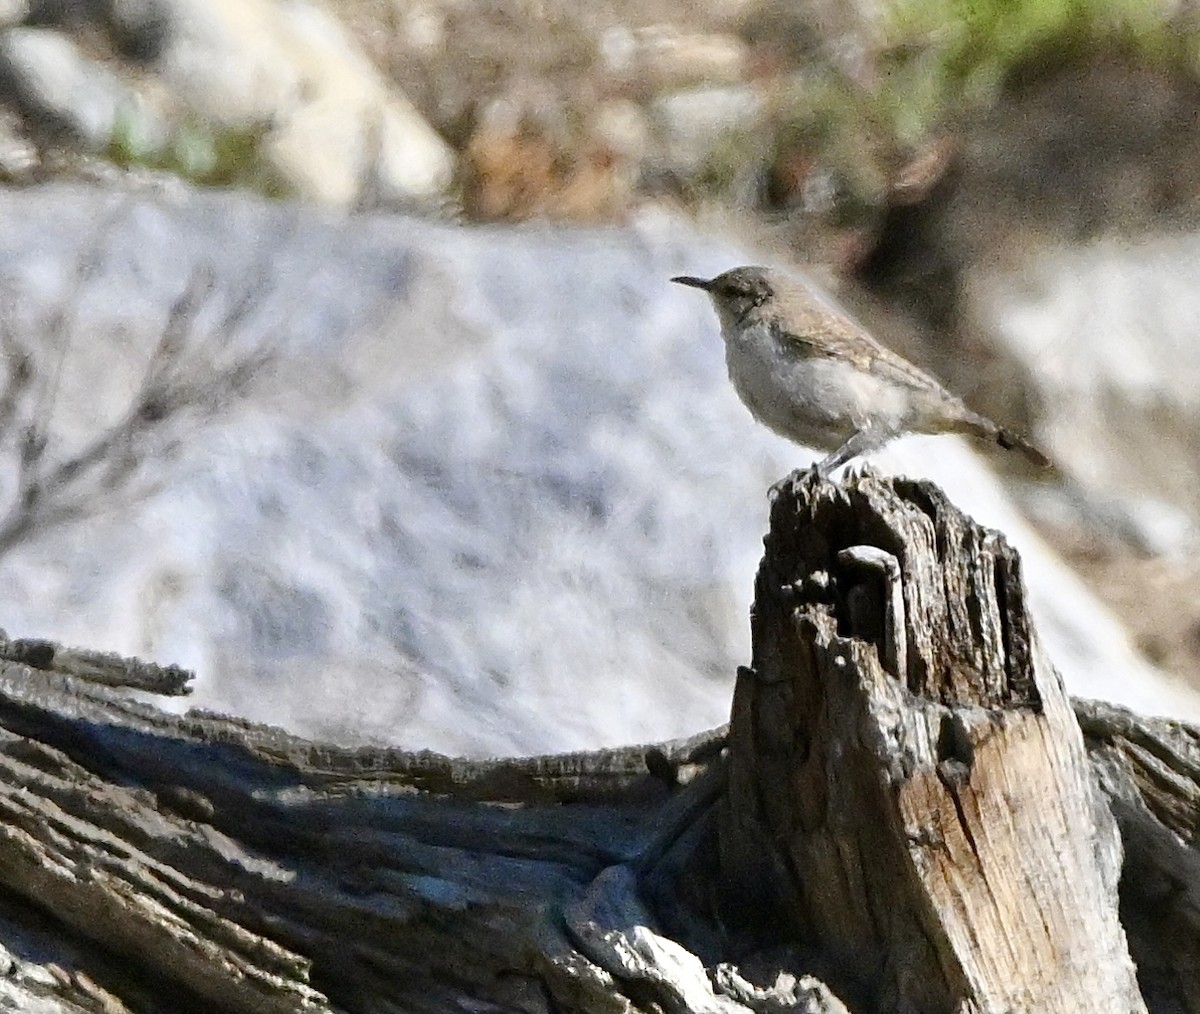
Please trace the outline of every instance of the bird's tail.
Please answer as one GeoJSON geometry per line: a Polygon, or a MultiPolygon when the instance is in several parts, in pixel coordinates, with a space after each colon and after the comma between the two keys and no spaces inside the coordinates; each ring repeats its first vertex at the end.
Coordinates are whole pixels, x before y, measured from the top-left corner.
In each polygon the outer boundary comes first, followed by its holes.
{"type": "Polygon", "coordinates": [[[1022,436],[999,426],[987,418],[970,412],[959,424],[966,430],[993,441],[1003,448],[1020,452],[1030,461],[1041,468],[1049,467],[1052,463],[1046,455],[1022,436]]]}
{"type": "Polygon", "coordinates": [[[1040,467],[1046,468],[1051,465],[1050,459],[1040,450],[1024,438],[1005,429],[997,427],[995,435],[996,442],[1005,449],[1020,451],[1029,460],[1040,467]]]}

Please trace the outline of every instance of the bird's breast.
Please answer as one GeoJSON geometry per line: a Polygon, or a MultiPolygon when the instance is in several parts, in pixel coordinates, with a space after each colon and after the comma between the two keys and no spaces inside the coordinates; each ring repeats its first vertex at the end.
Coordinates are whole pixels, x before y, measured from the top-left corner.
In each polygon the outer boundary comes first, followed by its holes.
{"type": "Polygon", "coordinates": [[[730,378],[742,401],[759,421],[789,439],[818,449],[831,450],[842,444],[852,433],[869,425],[887,430],[901,425],[906,401],[895,389],[847,358],[816,353],[806,354],[806,348],[786,346],[765,327],[744,329],[733,341],[726,335],[726,358],[730,378]]]}

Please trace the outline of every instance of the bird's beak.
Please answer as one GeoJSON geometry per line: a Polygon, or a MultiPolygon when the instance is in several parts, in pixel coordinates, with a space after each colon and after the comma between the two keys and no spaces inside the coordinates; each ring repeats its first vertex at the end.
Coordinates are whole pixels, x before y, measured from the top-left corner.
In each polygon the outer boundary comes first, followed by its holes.
{"type": "Polygon", "coordinates": [[[712,281],[690,276],[677,276],[670,279],[672,282],[706,291],[710,291],[712,286],[712,281]]]}

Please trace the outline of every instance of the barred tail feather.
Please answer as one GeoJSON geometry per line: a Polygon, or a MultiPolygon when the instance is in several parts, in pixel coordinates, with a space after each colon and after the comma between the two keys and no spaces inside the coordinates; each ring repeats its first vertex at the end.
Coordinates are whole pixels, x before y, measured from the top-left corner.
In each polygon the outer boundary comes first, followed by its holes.
{"type": "Polygon", "coordinates": [[[1041,467],[1049,467],[1051,463],[1049,458],[1042,452],[1022,437],[1002,428],[997,428],[995,435],[996,442],[1003,448],[1011,450],[1017,450],[1024,454],[1027,459],[1041,467]]]}
{"type": "Polygon", "coordinates": [[[1047,456],[1023,437],[998,425],[986,417],[965,409],[963,414],[958,417],[953,426],[956,431],[970,433],[980,438],[991,441],[1006,449],[1019,451],[1030,461],[1040,467],[1050,467],[1052,463],[1047,456]]]}

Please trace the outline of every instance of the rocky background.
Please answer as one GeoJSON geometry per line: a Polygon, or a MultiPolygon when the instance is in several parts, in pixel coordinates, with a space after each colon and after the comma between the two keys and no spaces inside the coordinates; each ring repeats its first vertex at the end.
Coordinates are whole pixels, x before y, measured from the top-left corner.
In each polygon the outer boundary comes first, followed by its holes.
{"type": "Polygon", "coordinates": [[[9,0],[0,4],[0,236],[0,622],[12,636],[39,636],[196,667],[194,704],[276,722],[309,734],[476,754],[560,750],[689,734],[726,717],[734,667],[747,659],[746,615],[771,481],[812,457],[756,428],[727,384],[714,318],[702,300],[665,282],[752,261],[807,267],[880,335],[993,417],[1026,432],[1055,458],[1053,475],[949,438],[906,440],[873,459],[877,467],[929,477],[1021,547],[1041,632],[1073,693],[1199,718],[1200,594],[1195,576],[1200,510],[1200,9],[1195,4],[809,0],[576,4],[567,0],[330,0],[9,0]]]}

